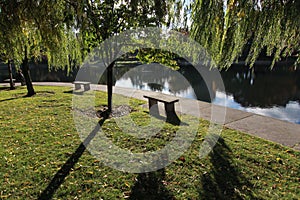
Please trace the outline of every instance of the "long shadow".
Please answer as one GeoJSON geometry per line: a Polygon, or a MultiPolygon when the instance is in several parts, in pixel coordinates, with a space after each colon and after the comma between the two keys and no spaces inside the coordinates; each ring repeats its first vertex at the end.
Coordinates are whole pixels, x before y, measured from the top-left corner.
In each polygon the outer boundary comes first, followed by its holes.
{"type": "MultiPolygon", "coordinates": [[[[23,95],[25,96],[19,96],[6,99],[4,99],[0,100],[0,102],[2,102],[14,100],[21,98],[25,98],[27,96],[23,95]]],[[[10,87],[0,87],[0,91],[11,91],[10,87]]],[[[14,88],[17,89],[17,88],[18,87],[14,88]]]]}
{"type": "Polygon", "coordinates": [[[82,95],[83,95],[85,91],[80,91],[71,90],[67,91],[62,92],[68,94],[82,95]]]}
{"type": "Polygon", "coordinates": [[[0,87],[0,91],[9,91],[10,89],[10,87],[0,87]]]}
{"type": "Polygon", "coordinates": [[[10,101],[22,98],[26,98],[29,96],[25,95],[23,96],[22,94],[21,96],[11,97],[13,98],[4,99],[0,100],[0,102],[10,101]]]}
{"type": "Polygon", "coordinates": [[[4,99],[0,100],[0,102],[2,102],[9,101],[19,99],[21,97],[16,97],[12,98],[4,99]]]}
{"type": "MultiPolygon", "coordinates": [[[[150,200],[154,199],[165,200],[169,200],[174,199],[174,197],[170,191],[166,188],[164,184],[164,180],[166,179],[165,169],[163,168],[153,172],[140,173],[137,178],[137,180],[132,188],[129,198],[131,200],[150,200]]],[[[157,159],[156,162],[157,167],[162,167],[164,162],[168,161],[168,157],[169,156],[165,155],[157,159]]]]}
{"type": "Polygon", "coordinates": [[[73,90],[69,90],[67,91],[63,91],[63,93],[69,94],[73,94],[73,90]]]}
{"type": "Polygon", "coordinates": [[[202,187],[199,191],[199,199],[243,199],[247,196],[247,199],[257,199],[257,197],[254,197],[250,189],[254,186],[239,172],[237,167],[232,165],[231,151],[222,138],[219,139],[209,156],[213,167],[209,172],[203,175],[201,179],[202,187]]]}
{"type": "Polygon", "coordinates": [[[133,187],[129,198],[131,200],[151,200],[155,199],[164,200],[170,200],[174,199],[173,195],[167,190],[163,183],[163,181],[165,177],[165,173],[164,169],[162,169],[155,172],[145,173],[138,174],[137,181],[133,187]]]}
{"type": "Polygon", "coordinates": [[[188,126],[189,124],[185,122],[180,120],[176,114],[176,118],[174,119],[175,118],[171,119],[173,118],[168,118],[159,114],[153,114],[148,111],[143,111],[143,112],[148,114],[152,116],[153,117],[154,117],[159,120],[162,120],[163,121],[171,124],[177,126],[181,125],[182,126],[188,126]]]}
{"type": "Polygon", "coordinates": [[[44,200],[51,199],[56,191],[64,181],[67,176],[69,175],[71,170],[78,161],[86,149],[86,147],[91,141],[95,136],[96,134],[100,129],[100,128],[103,124],[107,118],[102,118],[94,129],[88,136],[79,146],[76,150],[66,162],[55,175],[47,187],[41,194],[38,199],[40,200],[44,200]]]}

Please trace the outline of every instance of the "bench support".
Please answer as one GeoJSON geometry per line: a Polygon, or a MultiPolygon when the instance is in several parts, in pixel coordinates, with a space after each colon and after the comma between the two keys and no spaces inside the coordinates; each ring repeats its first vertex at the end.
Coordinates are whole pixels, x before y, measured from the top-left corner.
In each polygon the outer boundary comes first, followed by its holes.
{"type": "Polygon", "coordinates": [[[165,109],[166,113],[175,113],[175,108],[174,103],[165,103],[165,109]]]}
{"type": "Polygon", "coordinates": [[[180,124],[180,120],[177,115],[175,111],[175,107],[174,105],[175,103],[173,102],[171,103],[164,103],[165,105],[165,110],[167,119],[167,123],[168,122],[175,124],[180,124]]]}
{"type": "Polygon", "coordinates": [[[81,89],[81,85],[79,83],[75,83],[75,90],[77,90],[81,89]]]}
{"type": "Polygon", "coordinates": [[[84,89],[85,91],[90,90],[90,84],[84,84],[84,89]]]}
{"type": "Polygon", "coordinates": [[[153,99],[149,98],[149,111],[150,115],[157,116],[159,116],[158,101],[155,99],[153,99]]]}
{"type": "Polygon", "coordinates": [[[177,115],[175,111],[175,102],[178,102],[178,99],[174,98],[172,99],[169,97],[162,95],[156,96],[144,95],[145,98],[148,98],[149,110],[149,114],[155,117],[159,117],[160,116],[158,106],[158,101],[162,102],[164,103],[166,118],[167,118],[167,122],[178,125],[180,124],[180,120],[177,115]]]}

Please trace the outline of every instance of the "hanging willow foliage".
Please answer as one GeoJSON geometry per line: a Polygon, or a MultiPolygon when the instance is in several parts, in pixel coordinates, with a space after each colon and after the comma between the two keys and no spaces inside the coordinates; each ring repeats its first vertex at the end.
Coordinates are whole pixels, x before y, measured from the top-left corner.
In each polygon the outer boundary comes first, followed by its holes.
{"type": "Polygon", "coordinates": [[[248,1],[242,0],[227,0],[227,2],[220,0],[196,0],[193,5],[192,10],[192,23],[191,34],[198,42],[206,48],[217,64],[219,68],[229,68],[233,62],[236,62],[243,52],[246,46],[250,46],[246,62],[251,68],[259,56],[262,52],[266,51],[267,55],[273,58],[271,69],[275,63],[284,57],[290,56],[298,53],[298,59],[296,64],[300,63],[299,55],[300,49],[300,15],[300,2],[296,0],[252,0],[248,1]]]}
{"type": "Polygon", "coordinates": [[[24,0],[14,0],[8,1],[2,0],[0,3],[1,7],[0,18],[1,27],[0,34],[0,41],[3,48],[0,49],[1,59],[6,60],[13,59],[16,64],[22,64],[24,57],[33,58],[38,60],[45,56],[47,56],[50,68],[63,68],[67,67],[70,70],[73,61],[81,62],[81,54],[79,42],[71,25],[69,27],[67,21],[73,21],[72,17],[66,21],[65,11],[68,10],[66,1],[62,0],[53,1],[51,0],[36,1],[24,0]]]}

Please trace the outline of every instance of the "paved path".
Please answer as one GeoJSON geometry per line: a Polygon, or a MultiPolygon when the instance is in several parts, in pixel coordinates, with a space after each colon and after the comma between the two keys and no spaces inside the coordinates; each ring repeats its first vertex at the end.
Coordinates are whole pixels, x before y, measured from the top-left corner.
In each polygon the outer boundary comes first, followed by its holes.
{"type": "MultiPolygon", "coordinates": [[[[226,127],[236,130],[242,131],[255,136],[271,141],[290,147],[300,152],[300,125],[272,118],[238,110],[210,104],[205,102],[189,99],[184,98],[180,98],[179,103],[176,104],[176,110],[182,112],[180,113],[188,114],[218,123],[222,124],[226,127]],[[222,117],[225,111],[226,113],[225,120],[222,117]]],[[[139,99],[146,100],[142,95],[154,93],[150,91],[136,90],[128,88],[114,87],[113,90],[114,93],[123,95],[128,96],[139,99]]],[[[33,85],[41,85],[62,86],[73,87],[73,83],[49,82],[37,82],[33,85]]],[[[97,90],[106,91],[106,85],[91,85],[91,90],[97,90]]]]}

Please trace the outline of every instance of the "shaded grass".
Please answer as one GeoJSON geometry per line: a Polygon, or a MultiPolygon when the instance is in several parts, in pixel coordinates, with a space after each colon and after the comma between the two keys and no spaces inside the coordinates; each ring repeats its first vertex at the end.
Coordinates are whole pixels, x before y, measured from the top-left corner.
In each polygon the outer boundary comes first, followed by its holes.
{"type": "MultiPolygon", "coordinates": [[[[88,152],[82,144],[74,125],[72,111],[72,95],[69,88],[61,87],[54,87],[34,86],[38,94],[30,98],[24,98],[26,91],[22,86],[13,91],[0,90],[0,159],[0,199],[36,199],[40,197],[58,199],[180,199],[300,199],[299,185],[300,181],[299,164],[300,154],[290,149],[234,130],[224,129],[221,137],[211,153],[203,159],[199,159],[199,148],[204,139],[209,123],[201,119],[196,136],[190,148],[181,157],[165,168],[156,172],[140,174],[134,174],[122,172],[107,167],[88,152]],[[53,187],[51,191],[48,187],[53,187]]],[[[136,152],[154,151],[163,148],[174,136],[179,127],[164,123],[160,132],[154,136],[146,139],[140,139],[122,131],[114,119],[104,120],[102,128],[107,136],[116,144],[121,147],[136,152]]],[[[116,95],[114,105],[129,104],[135,111],[125,118],[131,119],[140,126],[146,126],[150,119],[148,113],[139,106],[145,102],[129,99],[116,95]]],[[[106,105],[106,94],[98,91],[96,106],[106,105]]],[[[190,124],[186,127],[187,131],[195,124],[190,124]]],[[[155,130],[156,126],[152,125],[148,128],[155,130]]],[[[157,124],[163,123],[157,119],[157,124]]]]}

